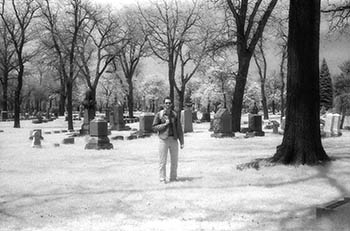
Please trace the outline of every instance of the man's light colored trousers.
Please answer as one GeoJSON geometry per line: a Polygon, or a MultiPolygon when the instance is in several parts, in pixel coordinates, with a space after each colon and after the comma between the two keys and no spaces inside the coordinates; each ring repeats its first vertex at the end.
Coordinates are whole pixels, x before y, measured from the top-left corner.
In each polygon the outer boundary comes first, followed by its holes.
{"type": "Polygon", "coordinates": [[[168,149],[170,152],[170,180],[176,180],[177,176],[178,158],[178,140],[171,136],[165,139],[159,139],[159,153],[160,157],[159,170],[159,176],[161,181],[166,179],[166,168],[168,149]]]}

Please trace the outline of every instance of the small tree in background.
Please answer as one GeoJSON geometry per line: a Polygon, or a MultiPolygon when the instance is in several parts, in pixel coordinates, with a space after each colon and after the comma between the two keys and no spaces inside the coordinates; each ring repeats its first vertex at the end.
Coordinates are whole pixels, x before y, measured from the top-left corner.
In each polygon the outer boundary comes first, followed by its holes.
{"type": "Polygon", "coordinates": [[[327,111],[330,107],[331,109],[333,104],[333,99],[332,80],[329,71],[329,69],[325,59],[323,59],[320,72],[320,108],[324,107],[327,111]]]}

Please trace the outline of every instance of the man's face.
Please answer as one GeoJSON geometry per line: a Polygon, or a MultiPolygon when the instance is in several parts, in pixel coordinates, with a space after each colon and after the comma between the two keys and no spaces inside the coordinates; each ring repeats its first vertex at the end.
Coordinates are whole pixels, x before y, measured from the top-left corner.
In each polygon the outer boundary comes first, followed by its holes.
{"type": "Polygon", "coordinates": [[[172,104],[171,101],[172,100],[166,99],[165,100],[164,104],[165,108],[166,109],[170,109],[172,104]]]}

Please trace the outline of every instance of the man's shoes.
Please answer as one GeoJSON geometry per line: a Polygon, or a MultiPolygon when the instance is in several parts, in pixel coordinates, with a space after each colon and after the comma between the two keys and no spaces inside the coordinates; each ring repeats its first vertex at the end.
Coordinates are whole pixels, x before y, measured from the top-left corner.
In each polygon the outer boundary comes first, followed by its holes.
{"type": "Polygon", "coordinates": [[[160,179],[160,183],[166,184],[166,180],[164,179],[160,179]]]}
{"type": "Polygon", "coordinates": [[[173,178],[169,180],[171,181],[169,182],[175,182],[179,180],[177,178],[173,178]]]}

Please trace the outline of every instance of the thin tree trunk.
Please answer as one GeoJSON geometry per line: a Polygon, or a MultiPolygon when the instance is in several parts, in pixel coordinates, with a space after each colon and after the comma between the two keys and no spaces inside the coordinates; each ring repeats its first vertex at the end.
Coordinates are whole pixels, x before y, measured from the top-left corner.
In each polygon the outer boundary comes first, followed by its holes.
{"type": "Polygon", "coordinates": [[[20,128],[20,114],[21,98],[21,94],[23,83],[24,66],[20,59],[19,61],[20,65],[19,66],[19,71],[17,79],[17,86],[15,92],[15,99],[14,116],[14,128],[20,128]]]}
{"type": "Polygon", "coordinates": [[[280,66],[280,70],[281,84],[281,93],[280,97],[281,103],[281,122],[282,120],[282,119],[285,115],[285,104],[284,95],[285,83],[284,78],[285,80],[284,68],[285,58],[287,54],[286,51],[283,51],[282,58],[280,66]]]}
{"type": "Polygon", "coordinates": [[[74,130],[73,123],[72,111],[73,111],[72,101],[72,97],[73,85],[71,81],[69,80],[68,79],[66,85],[67,93],[66,91],[67,99],[67,110],[68,116],[67,114],[68,124],[68,130],[74,130]]]}
{"type": "Polygon", "coordinates": [[[267,102],[265,90],[265,82],[263,81],[261,81],[261,88],[262,102],[264,117],[265,120],[268,120],[269,118],[268,111],[267,102]]]}
{"type": "Polygon", "coordinates": [[[130,78],[126,78],[128,79],[129,91],[127,97],[128,102],[129,118],[133,118],[134,117],[133,113],[134,107],[134,103],[133,90],[133,86],[132,79],[130,78]]]}
{"type": "Polygon", "coordinates": [[[246,84],[247,76],[249,68],[250,58],[248,54],[248,57],[244,57],[240,63],[239,61],[239,65],[238,76],[237,74],[235,89],[234,94],[232,100],[232,128],[233,132],[239,132],[241,128],[241,116],[243,99],[245,86],[246,84]]]}
{"type": "Polygon", "coordinates": [[[3,77],[4,79],[2,87],[3,91],[3,95],[2,110],[4,111],[8,111],[8,73],[5,72],[3,77]]]}
{"type": "Polygon", "coordinates": [[[319,36],[320,14],[320,0],[290,0],[289,23],[288,50],[287,99],[286,123],[282,144],[277,147],[277,152],[272,158],[272,162],[279,162],[285,164],[306,164],[313,165],[329,159],[323,148],[321,141],[320,131],[319,102],[320,104],[319,87],[319,36]]]}

